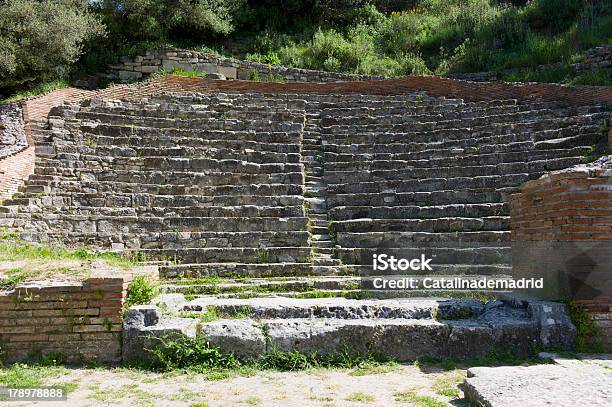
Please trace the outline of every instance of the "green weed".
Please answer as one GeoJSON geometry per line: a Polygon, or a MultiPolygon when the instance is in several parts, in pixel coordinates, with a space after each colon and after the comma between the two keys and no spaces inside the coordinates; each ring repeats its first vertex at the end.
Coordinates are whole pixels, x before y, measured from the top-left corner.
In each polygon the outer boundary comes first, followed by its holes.
{"type": "Polygon", "coordinates": [[[353,402],[362,403],[372,403],[375,401],[375,397],[369,394],[360,392],[355,392],[348,395],[345,399],[345,400],[353,402]]]}
{"type": "Polygon", "coordinates": [[[423,396],[417,395],[417,393],[413,391],[409,391],[405,392],[397,392],[393,394],[395,401],[399,403],[410,403],[422,407],[446,407],[446,403],[440,401],[432,397],[428,396],[423,396]]]}
{"type": "Polygon", "coordinates": [[[153,281],[151,277],[142,275],[133,278],[128,287],[125,302],[125,306],[128,307],[135,305],[149,304],[158,292],[157,283],[153,281]]]}
{"type": "Polygon", "coordinates": [[[601,330],[583,305],[572,302],[567,304],[567,313],[570,317],[577,330],[576,343],[576,348],[579,352],[592,353],[603,352],[603,346],[601,342],[601,330]]]}
{"type": "Polygon", "coordinates": [[[432,387],[436,394],[452,398],[460,398],[460,392],[457,387],[457,383],[463,381],[463,377],[457,375],[455,376],[441,376],[436,379],[432,387]]]}

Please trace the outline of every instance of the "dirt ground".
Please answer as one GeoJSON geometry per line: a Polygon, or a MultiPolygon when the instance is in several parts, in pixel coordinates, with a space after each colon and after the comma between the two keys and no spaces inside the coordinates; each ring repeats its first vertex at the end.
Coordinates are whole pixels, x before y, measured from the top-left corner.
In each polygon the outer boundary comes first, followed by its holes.
{"type": "Polygon", "coordinates": [[[72,383],[73,390],[69,393],[68,402],[0,403],[9,406],[165,406],[329,406],[417,406],[434,407],[446,405],[469,405],[461,399],[464,395],[455,387],[465,376],[465,370],[444,371],[434,368],[421,368],[410,365],[397,365],[379,370],[321,369],[299,372],[286,372],[264,371],[249,377],[234,377],[221,380],[207,380],[205,376],[193,373],[162,374],[123,369],[100,368],[96,369],[69,368],[60,375],[46,381],[50,385],[60,383],[72,383]]]}

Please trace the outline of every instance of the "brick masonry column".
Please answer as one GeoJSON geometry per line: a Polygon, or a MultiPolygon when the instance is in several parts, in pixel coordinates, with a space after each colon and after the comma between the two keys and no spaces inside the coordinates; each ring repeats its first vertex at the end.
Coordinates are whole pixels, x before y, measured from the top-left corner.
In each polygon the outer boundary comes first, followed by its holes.
{"type": "Polygon", "coordinates": [[[565,170],[550,173],[537,180],[526,182],[518,193],[509,197],[512,235],[513,274],[517,277],[544,277],[545,290],[531,292],[536,296],[557,300],[571,300],[583,304],[591,311],[601,327],[608,342],[612,342],[612,157],[606,157],[591,164],[578,166],[565,170]]]}

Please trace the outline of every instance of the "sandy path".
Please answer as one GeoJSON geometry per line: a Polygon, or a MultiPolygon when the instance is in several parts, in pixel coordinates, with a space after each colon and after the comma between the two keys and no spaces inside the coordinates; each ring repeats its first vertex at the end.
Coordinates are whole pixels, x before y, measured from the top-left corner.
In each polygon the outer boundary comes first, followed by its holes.
{"type": "MultiPolygon", "coordinates": [[[[457,378],[466,375],[462,369],[449,372],[433,369],[423,369],[413,366],[398,366],[390,372],[370,374],[359,376],[352,370],[314,370],[303,372],[260,372],[250,377],[237,377],[213,381],[197,374],[164,375],[123,369],[70,369],[67,374],[49,381],[50,383],[75,383],[79,386],[69,394],[68,402],[42,402],[25,404],[9,403],[0,403],[12,406],[22,405],[35,406],[158,406],[357,406],[368,406],[421,405],[396,400],[398,392],[414,391],[417,395],[434,397],[441,402],[450,402],[451,398],[437,394],[432,387],[441,380],[448,377],[457,378]]],[[[451,405],[465,405],[463,401],[453,400],[451,405]]]]}

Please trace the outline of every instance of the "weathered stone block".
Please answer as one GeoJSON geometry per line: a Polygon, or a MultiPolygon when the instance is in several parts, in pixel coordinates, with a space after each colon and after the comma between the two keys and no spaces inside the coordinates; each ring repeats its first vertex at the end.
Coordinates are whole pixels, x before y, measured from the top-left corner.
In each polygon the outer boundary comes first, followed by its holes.
{"type": "Polygon", "coordinates": [[[238,75],[237,74],[237,70],[235,67],[231,67],[223,66],[219,65],[218,67],[217,65],[217,73],[224,75],[227,79],[237,79],[238,75]]]}
{"type": "Polygon", "coordinates": [[[118,72],[118,76],[121,81],[137,80],[138,79],[142,78],[142,73],[140,72],[136,72],[123,70],[118,72]]]}

